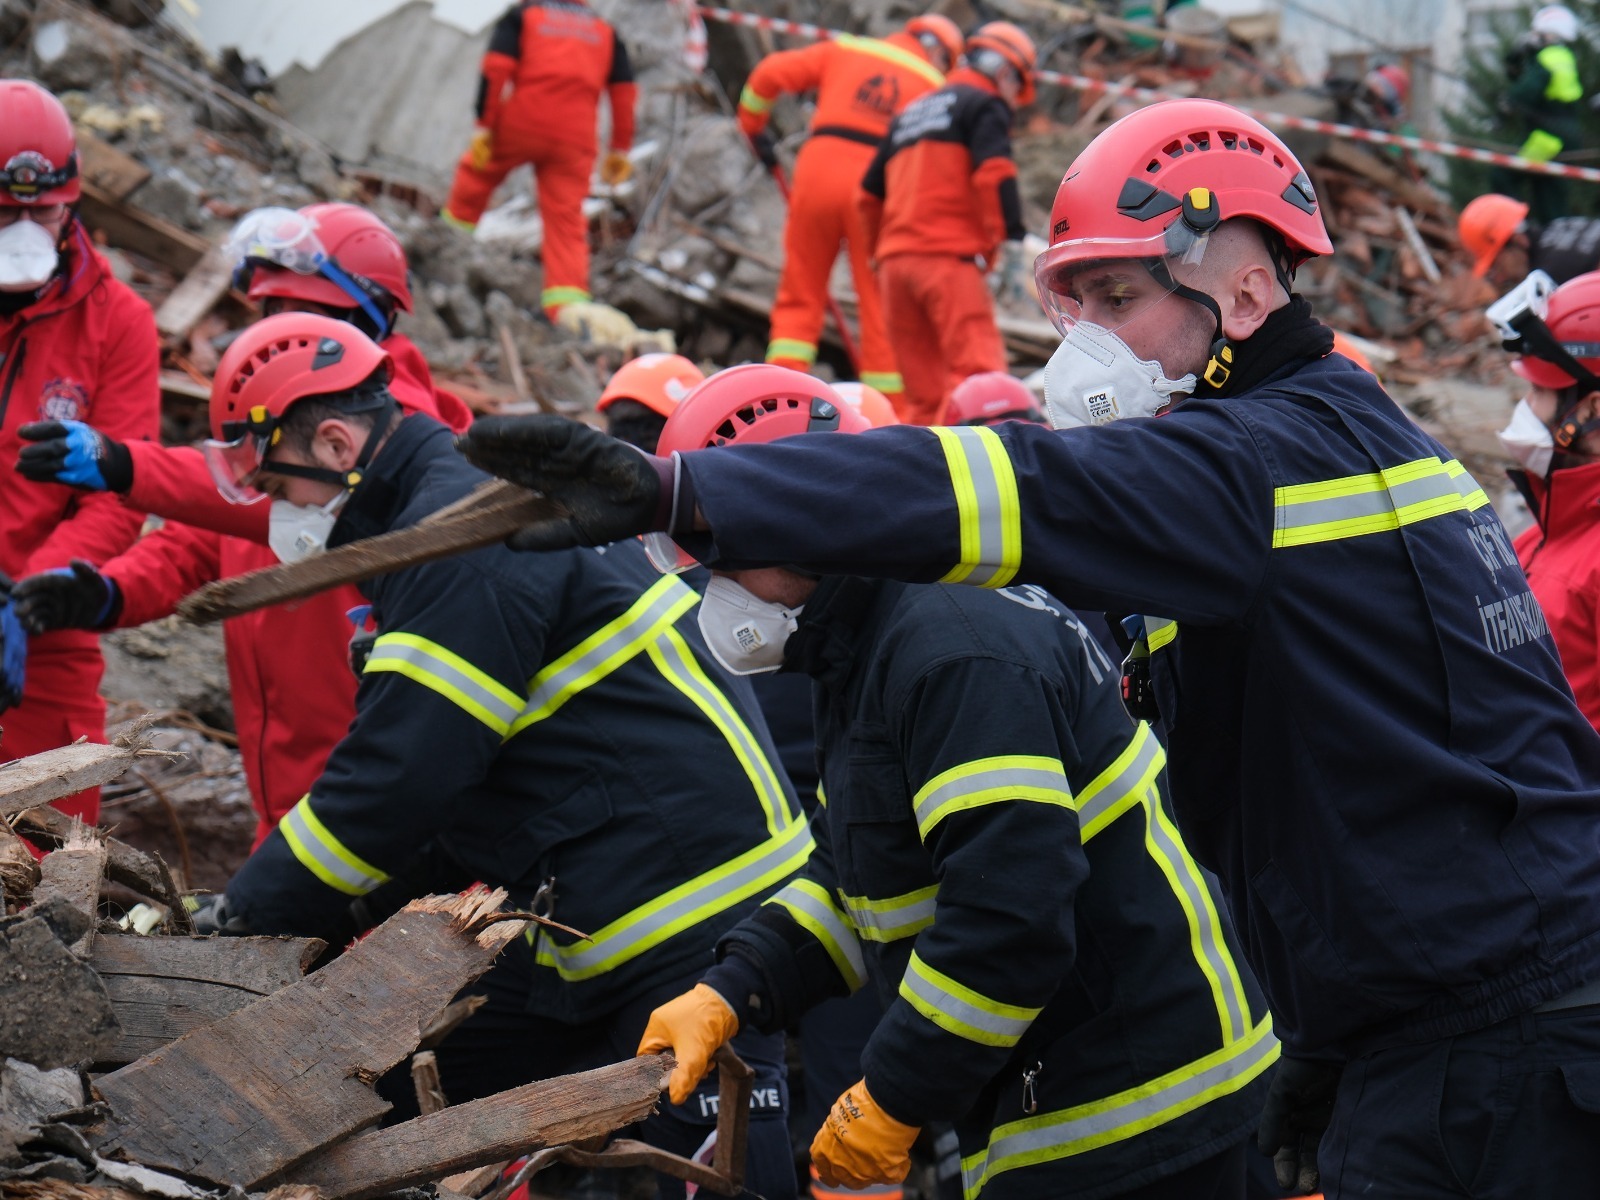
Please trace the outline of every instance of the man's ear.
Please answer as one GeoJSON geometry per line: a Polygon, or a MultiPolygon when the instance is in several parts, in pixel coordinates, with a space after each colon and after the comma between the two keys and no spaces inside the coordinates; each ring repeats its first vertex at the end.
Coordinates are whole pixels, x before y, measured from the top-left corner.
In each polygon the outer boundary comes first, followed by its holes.
{"type": "Polygon", "coordinates": [[[1273,310],[1277,284],[1276,277],[1270,268],[1261,264],[1251,264],[1240,270],[1233,288],[1232,303],[1222,322],[1223,333],[1230,341],[1239,342],[1248,338],[1258,330],[1273,310]]]}
{"type": "Polygon", "coordinates": [[[337,471],[348,471],[354,467],[364,438],[364,431],[358,430],[348,423],[338,418],[328,418],[321,422],[316,429],[312,443],[313,456],[321,465],[337,471]]]}

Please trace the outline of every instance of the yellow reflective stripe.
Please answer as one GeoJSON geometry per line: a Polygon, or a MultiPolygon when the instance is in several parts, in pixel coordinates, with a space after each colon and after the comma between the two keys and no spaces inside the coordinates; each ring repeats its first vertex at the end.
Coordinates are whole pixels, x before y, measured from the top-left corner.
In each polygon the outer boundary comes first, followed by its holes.
{"type": "Polygon", "coordinates": [[[343,845],[313,813],[308,794],[280,821],[279,828],[296,859],[322,882],[340,892],[357,896],[366,894],[390,879],[382,870],[368,863],[343,845]]]}
{"type": "Polygon", "coordinates": [[[1064,767],[1059,759],[1041,756],[996,756],[971,761],[946,770],[923,785],[914,796],[914,808],[920,836],[925,840],[930,832],[941,820],[954,813],[998,802],[1018,800],[1046,803],[1072,809],[1077,807],[1068,786],[1064,767]]]}
{"type": "Polygon", "coordinates": [[[1548,162],[1555,158],[1564,149],[1564,141],[1560,137],[1541,129],[1535,129],[1529,135],[1518,151],[1518,156],[1536,162],[1548,162]]]}
{"type": "Polygon", "coordinates": [[[814,846],[807,824],[799,821],[781,833],[721,865],[695,877],[608,923],[585,941],[568,946],[556,944],[547,933],[540,938],[536,955],[539,965],[555,969],[565,982],[586,980],[621,966],[670,938],[746,900],[765,893],[804,865],[814,846]]]}
{"type": "Polygon", "coordinates": [[[810,879],[796,879],[763,903],[782,907],[823,946],[852,993],[856,991],[866,979],[866,970],[860,945],[848,922],[821,885],[810,879]]]}
{"type": "Polygon", "coordinates": [[[881,40],[845,34],[835,38],[836,44],[849,49],[871,55],[892,62],[916,73],[936,88],[943,86],[946,77],[925,60],[911,52],[881,40]]]}
{"type": "Polygon", "coordinates": [[[810,342],[787,338],[776,338],[769,342],[766,352],[766,361],[789,360],[801,361],[808,365],[814,363],[817,353],[817,344],[810,342]]]}
{"type": "Polygon", "coordinates": [[[527,701],[463,658],[432,641],[413,634],[398,632],[380,635],[375,642],[362,674],[391,672],[403,675],[445,697],[503,737],[527,701]]]}
{"type": "Polygon", "coordinates": [[[548,718],[575,695],[626,664],[698,601],[698,595],[677,576],[665,576],[646,590],[632,606],[546,666],[530,682],[527,703],[510,728],[513,736],[537,721],[548,718]]]}
{"type": "Polygon", "coordinates": [[[904,391],[904,383],[903,376],[897,372],[875,372],[865,371],[861,373],[860,382],[865,385],[887,394],[899,393],[904,391]]]}
{"type": "Polygon", "coordinates": [[[591,293],[585,288],[570,286],[559,286],[544,288],[541,293],[541,308],[560,307],[567,304],[585,302],[592,299],[591,293]]]}
{"type": "Polygon", "coordinates": [[[827,802],[824,785],[820,780],[816,790],[816,797],[819,807],[826,808],[827,802]]]}
{"type": "Polygon", "coordinates": [[[776,101],[776,96],[768,98],[755,91],[751,85],[747,83],[740,94],[739,106],[754,114],[763,114],[769,112],[776,101]]]}
{"type": "Polygon", "coordinates": [[[1111,822],[1135,805],[1141,803],[1166,761],[1164,751],[1148,724],[1141,722],[1133,737],[1118,757],[1081,791],[1077,799],[1081,839],[1085,844],[1111,822]]]}
{"type": "Polygon", "coordinates": [[[467,221],[452,214],[446,206],[440,209],[440,218],[448,225],[458,230],[468,233],[475,232],[476,222],[467,221]]]}
{"type": "Polygon", "coordinates": [[[858,936],[864,940],[886,943],[913,936],[934,922],[938,885],[934,884],[902,895],[879,900],[840,894],[845,911],[858,936]]]}
{"type": "Polygon", "coordinates": [[[1221,1097],[1236,1093],[1262,1074],[1279,1057],[1279,1046],[1266,1017],[1246,1037],[1160,1077],[1104,1099],[999,1125],[992,1130],[986,1149],[962,1158],[964,1196],[974,1200],[995,1176],[1007,1171],[1062,1159],[1124,1141],[1197,1110],[1221,1097]]]}
{"type": "Polygon", "coordinates": [[[668,627],[646,649],[660,673],[694,703],[720,731],[742,766],[766,814],[768,832],[775,834],[800,818],[799,813],[791,810],[781,781],[754,734],[725,695],[713,682],[695,658],[688,644],[677,630],[668,627]]]}
{"type": "Polygon", "coordinates": [[[1146,616],[1145,621],[1147,648],[1152,653],[1171,643],[1178,634],[1177,622],[1167,619],[1153,618],[1146,616]]]}
{"type": "Polygon", "coordinates": [[[945,1031],[977,1043],[999,1047],[1015,1046],[1042,1009],[1010,1005],[989,998],[961,984],[928,965],[913,951],[899,987],[899,995],[924,1017],[945,1031]]]}
{"type": "Polygon", "coordinates": [[[1567,45],[1550,45],[1540,50],[1537,60],[1550,76],[1544,94],[1545,98],[1562,103],[1573,103],[1582,100],[1584,93],[1574,52],[1567,45]]]}
{"type": "Polygon", "coordinates": [[[993,588],[1005,586],[1016,574],[1021,558],[1021,514],[1014,468],[996,431],[985,427],[932,427],[932,432],[941,440],[957,506],[960,539],[959,562],[939,582],[962,583],[993,588]]]}
{"type": "Polygon", "coordinates": [[[1274,549],[1311,544],[1389,531],[1433,517],[1480,508],[1490,502],[1459,462],[1432,457],[1409,462],[1375,472],[1325,481],[1279,487],[1274,492],[1275,514],[1274,549]]]}

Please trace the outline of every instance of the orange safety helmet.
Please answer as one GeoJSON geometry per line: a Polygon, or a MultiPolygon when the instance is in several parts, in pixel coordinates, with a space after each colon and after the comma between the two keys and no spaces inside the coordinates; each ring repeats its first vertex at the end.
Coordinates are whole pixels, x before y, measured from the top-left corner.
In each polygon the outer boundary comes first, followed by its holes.
{"type": "Polygon", "coordinates": [[[1019,379],[1004,371],[989,371],[967,377],[952,392],[943,416],[943,425],[989,425],[1018,420],[1039,424],[1048,424],[1045,414],[1041,411],[1035,394],[1019,379]]]}
{"type": "Polygon", "coordinates": [[[849,381],[832,384],[833,392],[863,416],[873,429],[900,424],[900,420],[888,398],[878,389],[860,382],[849,381]]]}
{"type": "Polygon", "coordinates": [[[1530,211],[1529,205],[1512,197],[1495,193],[1490,193],[1475,198],[1463,208],[1458,219],[1458,233],[1463,246],[1474,255],[1473,276],[1481,278],[1487,275],[1497,257],[1523,225],[1530,211]]]}
{"type": "Polygon", "coordinates": [[[29,206],[76,202],[80,197],[79,159],[73,122],[55,95],[29,80],[0,80],[0,206],[29,206]]]}
{"type": "Polygon", "coordinates": [[[966,39],[965,50],[969,66],[982,71],[978,65],[983,51],[993,51],[1018,72],[1022,88],[1017,103],[1020,108],[1032,103],[1037,95],[1034,74],[1037,58],[1035,45],[1027,33],[1013,23],[1002,21],[984,23],[966,39]]]}
{"type": "Polygon", "coordinates": [[[964,40],[960,29],[953,20],[941,14],[930,13],[912,18],[905,24],[904,31],[927,46],[930,39],[946,54],[948,65],[943,69],[947,71],[959,61],[964,49],[964,40]]]}
{"type": "Polygon", "coordinates": [[[597,403],[597,411],[603,412],[618,400],[632,400],[645,406],[663,418],[670,417],[675,409],[705,377],[699,367],[685,356],[663,353],[648,353],[635,358],[622,365],[609,379],[597,403]]]}

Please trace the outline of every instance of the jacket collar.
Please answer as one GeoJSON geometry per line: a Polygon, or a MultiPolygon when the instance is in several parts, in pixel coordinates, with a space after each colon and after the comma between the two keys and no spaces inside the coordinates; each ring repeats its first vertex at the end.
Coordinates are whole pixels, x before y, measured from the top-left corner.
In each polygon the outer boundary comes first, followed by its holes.
{"type": "Polygon", "coordinates": [[[1600,519],[1600,461],[1579,466],[1558,468],[1542,479],[1521,471],[1507,472],[1523,492],[1546,539],[1563,536],[1600,519]]]}
{"type": "Polygon", "coordinates": [[[783,669],[808,674],[829,690],[838,691],[844,687],[860,659],[859,648],[867,640],[873,610],[881,595],[888,589],[903,586],[886,581],[844,576],[825,577],[802,609],[797,630],[786,642],[783,669]]]}
{"type": "Polygon", "coordinates": [[[946,77],[946,86],[951,87],[959,85],[971,87],[1003,101],[997,87],[989,77],[967,67],[963,66],[953,69],[946,77]]]}
{"type": "Polygon", "coordinates": [[[415,489],[427,464],[441,454],[453,454],[452,444],[453,436],[447,428],[425,415],[415,414],[404,418],[377,451],[340,514],[327,542],[329,548],[388,532],[415,489]]]}

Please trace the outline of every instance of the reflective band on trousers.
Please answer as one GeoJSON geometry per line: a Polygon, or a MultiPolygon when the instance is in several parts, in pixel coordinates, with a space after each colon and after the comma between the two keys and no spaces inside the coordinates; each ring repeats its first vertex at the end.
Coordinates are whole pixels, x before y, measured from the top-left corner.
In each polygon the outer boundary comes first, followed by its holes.
{"type": "Polygon", "coordinates": [[[840,899],[850,922],[861,939],[886,943],[913,936],[934,922],[938,884],[898,896],[879,900],[841,894],[840,899]]]}
{"type": "Polygon", "coordinates": [[[789,360],[799,361],[808,365],[814,362],[817,354],[817,344],[794,339],[781,338],[770,341],[766,351],[766,361],[789,360]]]}
{"type": "Polygon", "coordinates": [[[1017,485],[1013,466],[996,431],[985,427],[931,428],[931,432],[941,440],[957,506],[959,525],[959,562],[939,581],[995,588],[1005,586],[1015,575],[1021,560],[1021,516],[1017,485]]]}
{"type": "Polygon", "coordinates": [[[899,986],[899,995],[928,1020],[945,1031],[978,1043],[998,1047],[1010,1047],[1016,1044],[1042,1009],[1009,1005],[982,995],[929,966],[913,951],[899,986]]]}
{"type": "Polygon", "coordinates": [[[897,373],[862,371],[860,381],[864,385],[875,389],[886,394],[892,394],[904,391],[903,375],[897,373]]]}
{"type": "Polygon", "coordinates": [[[401,674],[447,698],[504,738],[525,704],[522,697],[458,655],[427,639],[409,633],[391,633],[378,636],[362,674],[391,672],[401,674]]]}
{"type": "Polygon", "coordinates": [[[389,876],[348,849],[323,824],[312,811],[308,794],[280,821],[279,830],[296,858],[302,865],[326,885],[348,895],[364,895],[389,880],[389,876]]]}
{"type": "Polygon", "coordinates": [[[912,71],[936,88],[944,86],[945,77],[927,61],[919,57],[914,53],[884,41],[845,34],[835,38],[836,44],[892,62],[912,71]]]}
{"type": "Polygon", "coordinates": [[[1061,760],[1040,756],[999,756],[968,762],[945,771],[922,786],[913,799],[919,834],[924,840],[940,821],[956,812],[997,802],[1017,800],[1047,803],[1073,808],[1074,804],[1061,760]]]}
{"type": "Polygon", "coordinates": [[[1249,1084],[1279,1057],[1279,1046],[1266,1017],[1243,1039],[1156,1079],[1108,1098],[1000,1125],[991,1132],[987,1149],[962,1160],[964,1196],[974,1200],[993,1177],[1003,1172],[1077,1155],[1128,1139],[1194,1111],[1249,1084]]]}
{"type": "Polygon", "coordinates": [[[586,302],[592,299],[591,293],[583,288],[568,286],[558,286],[544,289],[541,293],[541,308],[560,307],[567,304],[586,302]]]}
{"type": "Polygon", "coordinates": [[[866,971],[860,946],[854,933],[823,887],[811,879],[797,879],[763,903],[778,905],[785,909],[791,917],[822,944],[852,993],[865,981],[866,971]]]}
{"type": "Polygon", "coordinates": [[[1437,516],[1478,509],[1490,501],[1459,462],[1432,457],[1405,463],[1376,472],[1320,482],[1275,488],[1275,549],[1362,536],[1392,530],[1437,516]]]}
{"type": "Polygon", "coordinates": [[[797,822],[775,837],[627,913],[593,933],[590,940],[567,946],[555,944],[547,934],[539,939],[537,960],[541,966],[552,967],[568,982],[591,978],[620,966],[671,937],[747,899],[765,893],[802,867],[814,847],[806,822],[797,822]]]}

